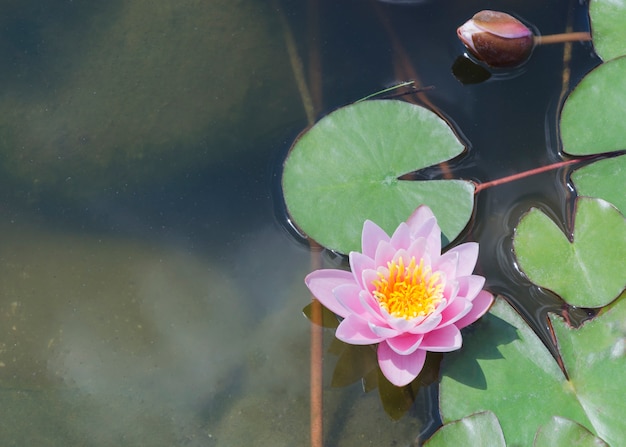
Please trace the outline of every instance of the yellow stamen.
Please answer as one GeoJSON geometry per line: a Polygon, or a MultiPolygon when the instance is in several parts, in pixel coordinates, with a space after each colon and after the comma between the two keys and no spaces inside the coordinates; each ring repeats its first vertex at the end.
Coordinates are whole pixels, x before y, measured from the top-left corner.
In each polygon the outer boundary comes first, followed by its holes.
{"type": "Polygon", "coordinates": [[[408,320],[420,316],[426,316],[432,313],[443,298],[444,280],[439,272],[433,273],[429,265],[425,267],[422,259],[418,266],[414,256],[406,267],[404,263],[404,259],[400,257],[397,261],[387,262],[389,272],[388,276],[378,273],[379,279],[372,282],[376,289],[373,293],[380,305],[391,315],[397,318],[401,317],[408,320]]]}

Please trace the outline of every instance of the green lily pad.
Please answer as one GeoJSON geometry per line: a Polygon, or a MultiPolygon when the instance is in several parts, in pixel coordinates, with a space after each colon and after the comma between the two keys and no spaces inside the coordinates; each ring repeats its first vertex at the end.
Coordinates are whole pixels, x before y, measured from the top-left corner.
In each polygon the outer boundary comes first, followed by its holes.
{"type": "Polygon", "coordinates": [[[474,446],[506,447],[503,433],[497,418],[493,412],[480,412],[446,424],[439,429],[424,445],[428,447],[474,446]]]}
{"type": "Polygon", "coordinates": [[[626,3],[621,1],[609,0],[594,0],[590,2],[589,10],[594,47],[597,54],[604,60],[612,59],[619,56],[626,55],[626,28],[624,25],[626,22],[626,3]]]}
{"type": "Polygon", "coordinates": [[[521,269],[533,283],[553,291],[571,305],[583,307],[601,307],[613,301],[626,287],[626,266],[623,261],[626,251],[626,220],[615,207],[604,200],[580,197],[577,201],[573,238],[571,242],[553,221],[538,209],[533,209],[524,216],[517,227],[514,239],[514,251],[521,269]]]}
{"type": "Polygon", "coordinates": [[[440,385],[440,407],[444,423],[481,411],[493,411],[500,421],[508,445],[531,445],[535,433],[538,427],[547,423],[552,415],[560,415],[589,425],[589,421],[578,404],[575,396],[564,375],[543,343],[511,306],[501,299],[497,299],[490,312],[477,323],[473,331],[465,335],[462,349],[446,355],[442,363],[442,379],[440,385]],[[502,357],[498,358],[485,354],[496,348],[502,357]],[[516,333],[516,338],[511,341],[510,332],[516,333]]]}
{"type": "Polygon", "coordinates": [[[297,225],[307,234],[323,246],[344,253],[360,249],[363,222],[368,218],[390,233],[421,204],[427,204],[436,216],[443,233],[448,240],[454,239],[466,225],[472,213],[474,187],[471,182],[456,180],[416,181],[398,179],[405,174],[437,164],[461,154],[464,148],[446,122],[427,109],[401,101],[389,100],[361,101],[342,108],[323,118],[296,141],[285,163],[282,182],[285,201],[289,213],[297,225]]]}
{"type": "Polygon", "coordinates": [[[601,160],[579,169],[572,174],[572,180],[576,188],[578,195],[597,197],[601,198],[611,203],[619,209],[622,214],[626,216],[626,154],[618,157],[601,160]]]}
{"type": "Polygon", "coordinates": [[[626,334],[626,293],[623,293],[615,304],[599,316],[576,330],[569,327],[560,319],[553,316],[551,320],[559,346],[559,351],[570,379],[570,385],[579,403],[593,426],[586,426],[612,446],[623,445],[626,428],[626,420],[624,416],[624,389],[626,389],[626,334]]]}
{"type": "Polygon", "coordinates": [[[553,416],[549,422],[538,430],[535,438],[534,447],[553,447],[557,446],[580,447],[610,447],[604,441],[594,435],[583,426],[573,421],[557,416],[553,416]]]}
{"type": "Polygon", "coordinates": [[[565,103],[562,111],[560,129],[564,152],[574,155],[587,155],[614,151],[626,149],[626,119],[624,119],[624,105],[626,101],[626,56],[602,64],[586,75],[569,96],[565,103]]]}
{"type": "Polygon", "coordinates": [[[449,422],[480,411],[493,411],[498,418],[508,445],[531,445],[538,427],[553,424],[552,417],[557,416],[574,421],[612,445],[621,445],[626,428],[626,421],[623,417],[623,392],[626,382],[626,302],[623,294],[610,309],[585,324],[579,329],[571,329],[558,317],[551,318],[568,380],[542,342],[511,306],[499,298],[488,314],[477,323],[474,330],[464,335],[464,345],[462,349],[444,356],[440,389],[440,404],[443,422],[449,422]],[[487,354],[494,348],[500,352],[501,359],[487,354]],[[518,336],[511,341],[511,330],[518,336]]]}

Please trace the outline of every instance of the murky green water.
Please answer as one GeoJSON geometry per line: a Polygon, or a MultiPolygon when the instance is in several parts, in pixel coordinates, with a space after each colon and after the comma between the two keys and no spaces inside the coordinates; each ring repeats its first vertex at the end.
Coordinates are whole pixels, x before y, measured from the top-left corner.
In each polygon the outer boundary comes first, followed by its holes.
{"type": "MultiPolygon", "coordinates": [[[[308,248],[288,232],[276,176],[282,156],[307,121],[291,69],[277,6],[288,18],[303,58],[315,47],[320,48],[323,111],[328,111],[397,82],[389,34],[381,24],[381,13],[391,21],[424,85],[434,85],[430,99],[450,116],[471,144],[469,156],[453,168],[459,176],[486,181],[557,160],[558,145],[553,130],[561,85],[562,48],[540,48],[518,78],[463,87],[449,69],[462,50],[453,30],[477,10],[496,5],[462,1],[401,5],[354,0],[339,2],[319,0],[320,18],[316,42],[307,31],[308,10],[304,2],[224,1],[94,1],[5,1],[0,8],[0,242],[0,444],[8,446],[291,446],[309,443],[309,323],[300,313],[310,298],[302,281],[311,266],[308,248]]],[[[565,174],[551,174],[483,192],[477,201],[477,223],[467,230],[466,238],[482,242],[480,265],[493,291],[506,295],[540,325],[544,311],[560,304],[531,290],[517,277],[502,274],[512,229],[529,204],[539,204],[561,217],[568,192],[565,174]]],[[[327,446],[410,445],[431,422],[433,400],[424,392],[406,417],[394,422],[383,410],[376,392],[364,393],[359,384],[336,389],[329,386],[336,357],[328,353],[325,364],[325,425],[327,446]]],[[[570,9],[569,2],[509,2],[506,7],[529,20],[546,34],[563,31],[570,9]]],[[[572,83],[594,64],[589,44],[574,47],[572,83]]],[[[576,5],[575,28],[586,27],[583,9],[576,5]]]]}

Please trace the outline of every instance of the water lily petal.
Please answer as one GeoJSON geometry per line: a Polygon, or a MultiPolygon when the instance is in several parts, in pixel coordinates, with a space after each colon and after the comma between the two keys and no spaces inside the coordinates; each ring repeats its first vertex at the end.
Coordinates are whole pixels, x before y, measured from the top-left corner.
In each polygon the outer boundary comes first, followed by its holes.
{"type": "Polygon", "coordinates": [[[476,296],[482,289],[485,282],[485,278],[477,275],[470,275],[457,278],[458,284],[458,295],[472,301],[476,296]]]}
{"type": "Polygon", "coordinates": [[[494,298],[492,294],[486,291],[482,290],[477,295],[472,302],[472,308],[469,313],[455,323],[455,326],[461,329],[473,323],[474,322],[486,313],[493,302],[494,298]]]}
{"type": "Polygon", "coordinates": [[[532,31],[517,19],[510,15],[499,11],[484,10],[475,14],[472,19],[476,26],[483,31],[489,32],[501,37],[514,38],[532,36],[532,31]]]}
{"type": "Polygon", "coordinates": [[[457,267],[459,263],[459,255],[457,252],[453,252],[449,251],[443,255],[432,264],[432,272],[441,272],[445,274],[446,278],[454,279],[457,275],[457,267]]]}
{"type": "MultiPolygon", "coordinates": [[[[402,317],[395,317],[391,315],[383,308],[381,308],[381,312],[385,317],[387,324],[391,327],[395,329],[400,333],[407,332],[411,329],[416,325],[415,319],[408,320],[402,317]]],[[[416,317],[419,318],[425,318],[423,317],[416,317]]]]}
{"type": "MultiPolygon", "coordinates": [[[[406,251],[407,251],[409,258],[414,257],[418,261],[423,258],[427,258],[426,251],[427,239],[424,237],[420,237],[413,241],[406,251]]],[[[430,265],[430,258],[424,259],[425,265],[430,265]],[[425,262],[428,261],[428,263],[425,262]]]]}
{"type": "Polygon", "coordinates": [[[411,229],[412,234],[420,230],[424,223],[429,220],[435,218],[434,214],[430,208],[424,205],[420,205],[409,217],[406,221],[407,224],[411,229]]]}
{"type": "Polygon", "coordinates": [[[478,257],[479,247],[477,242],[468,242],[467,243],[461,244],[449,250],[446,254],[453,253],[458,253],[459,258],[457,268],[457,276],[466,276],[471,275],[475,267],[478,257]]]}
{"type": "Polygon", "coordinates": [[[420,349],[408,355],[400,355],[391,349],[387,343],[381,343],[377,349],[378,361],[382,372],[387,379],[393,384],[397,386],[405,386],[415,379],[422,369],[424,365],[426,356],[426,352],[420,349]]]}
{"type": "Polygon", "coordinates": [[[368,318],[368,321],[371,321],[379,325],[387,326],[387,319],[386,315],[384,315],[380,306],[376,300],[368,291],[362,290],[359,295],[359,297],[364,308],[369,313],[371,318],[368,318]]]}
{"type": "Polygon", "coordinates": [[[378,270],[369,269],[362,271],[362,282],[364,290],[366,290],[371,293],[376,290],[376,286],[372,283],[380,279],[379,272],[383,275],[388,275],[389,273],[387,267],[379,267],[378,270]]]}
{"type": "Polygon", "coordinates": [[[370,328],[368,322],[355,315],[348,315],[339,325],[335,334],[338,339],[350,344],[361,345],[366,345],[380,342],[386,338],[382,337],[374,333],[370,328]]]}
{"type": "Polygon", "coordinates": [[[444,287],[443,294],[446,299],[448,304],[452,303],[457,296],[459,288],[459,284],[457,280],[446,280],[444,287]]]}
{"type": "Polygon", "coordinates": [[[390,244],[396,249],[405,249],[409,247],[411,243],[411,234],[409,226],[404,222],[400,223],[395,231],[391,237],[390,244]]]}
{"type": "Polygon", "coordinates": [[[366,220],[363,225],[362,238],[362,253],[370,258],[374,258],[379,242],[384,241],[388,242],[390,239],[386,232],[373,222],[369,220],[366,220]]]}
{"type": "Polygon", "coordinates": [[[388,338],[386,341],[390,348],[398,354],[403,355],[407,355],[412,353],[421,346],[419,345],[424,337],[424,334],[412,334],[408,333],[406,334],[402,334],[392,338],[388,338]]]}
{"type": "Polygon", "coordinates": [[[451,303],[443,310],[442,315],[442,319],[441,324],[437,327],[440,328],[452,324],[456,322],[462,318],[470,312],[472,308],[472,303],[464,298],[459,297],[451,303]]]}
{"type": "Polygon", "coordinates": [[[396,250],[390,243],[385,241],[381,241],[378,245],[374,259],[376,266],[385,266],[386,268],[388,262],[392,260],[396,252],[396,250]]]}
{"type": "Polygon", "coordinates": [[[407,224],[411,229],[411,238],[416,239],[419,237],[425,237],[427,240],[427,248],[432,257],[441,253],[441,230],[432,211],[426,206],[420,205],[407,220],[407,224]],[[434,222],[426,224],[430,219],[434,219],[434,222]]]}
{"type": "Polygon", "coordinates": [[[313,295],[327,308],[334,313],[345,318],[349,313],[345,307],[341,304],[337,300],[333,292],[334,288],[340,285],[349,284],[354,284],[355,280],[351,272],[333,269],[316,270],[305,277],[305,283],[313,295]]]}
{"type": "Polygon", "coordinates": [[[359,285],[355,284],[343,284],[334,288],[333,292],[338,302],[346,308],[348,312],[358,315],[362,318],[366,319],[369,314],[365,308],[364,308],[359,296],[361,289],[359,285]]]}
{"type": "Polygon", "coordinates": [[[413,328],[409,329],[409,332],[415,334],[424,334],[431,331],[435,328],[441,323],[442,319],[441,312],[436,312],[438,313],[433,313],[429,315],[420,323],[415,325],[413,328]]]}
{"type": "Polygon", "coordinates": [[[429,242],[428,249],[428,253],[434,257],[441,255],[441,231],[439,226],[438,226],[436,218],[432,217],[424,222],[419,229],[417,229],[411,234],[412,240],[424,239],[429,242]]]}
{"type": "Polygon", "coordinates": [[[454,325],[449,325],[425,334],[420,348],[428,351],[439,352],[447,352],[459,349],[462,344],[462,337],[458,328],[454,325]]]}
{"type": "Polygon", "coordinates": [[[379,326],[369,322],[369,327],[372,332],[378,336],[384,339],[392,338],[400,335],[400,332],[392,328],[387,327],[383,326],[379,326]]]}
{"type": "Polygon", "coordinates": [[[364,270],[369,269],[375,269],[375,264],[373,258],[371,258],[358,252],[350,252],[349,256],[349,260],[350,266],[354,276],[355,280],[360,286],[361,288],[365,288],[363,283],[362,274],[364,270]]]}
{"type": "MultiPolygon", "coordinates": [[[[403,259],[404,263],[405,266],[409,264],[410,260],[410,259],[409,255],[407,251],[403,249],[398,249],[395,253],[392,259],[392,262],[398,264],[401,257],[403,259]]],[[[416,261],[419,263],[419,260],[416,261]]]]}

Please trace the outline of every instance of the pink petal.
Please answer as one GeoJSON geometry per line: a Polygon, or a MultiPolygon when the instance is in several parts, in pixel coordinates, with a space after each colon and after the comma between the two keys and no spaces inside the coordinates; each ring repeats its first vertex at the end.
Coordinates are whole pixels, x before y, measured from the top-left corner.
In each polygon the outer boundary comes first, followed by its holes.
{"type": "Polygon", "coordinates": [[[431,256],[438,256],[441,252],[441,231],[439,226],[436,222],[436,219],[430,208],[421,204],[407,220],[407,223],[411,229],[411,236],[414,240],[420,237],[425,237],[427,240],[427,252],[431,254],[431,256]],[[432,219],[435,219],[435,222],[427,222],[432,219]]]}
{"type": "Polygon", "coordinates": [[[446,299],[448,304],[452,303],[456,298],[458,294],[459,284],[457,280],[445,280],[444,291],[443,289],[443,294],[446,299]]]}
{"type": "Polygon", "coordinates": [[[459,263],[459,257],[458,253],[449,251],[443,255],[433,263],[431,267],[433,272],[441,271],[445,274],[446,278],[451,279],[456,278],[457,274],[457,267],[459,263]]]}
{"type": "MultiPolygon", "coordinates": [[[[411,239],[416,240],[422,238],[426,239],[426,240],[439,238],[439,242],[441,239],[441,231],[437,223],[437,220],[433,217],[424,222],[419,229],[411,233],[411,239]]],[[[433,251],[434,255],[440,255],[440,242],[437,244],[435,244],[434,248],[439,250],[433,251]]]]}
{"type": "Polygon", "coordinates": [[[378,326],[370,322],[369,327],[372,332],[378,336],[384,339],[393,338],[401,334],[395,329],[383,326],[378,326]]]}
{"type": "MultiPolygon", "coordinates": [[[[409,255],[407,251],[403,249],[398,249],[395,253],[392,259],[392,262],[397,263],[395,264],[399,263],[399,259],[401,258],[404,260],[404,264],[405,266],[409,264],[410,260],[410,259],[409,255]]],[[[415,261],[419,262],[419,259],[415,261]]]]}
{"type": "Polygon", "coordinates": [[[355,314],[367,320],[369,315],[369,314],[364,308],[359,295],[362,289],[356,284],[343,284],[334,288],[333,291],[337,301],[347,310],[349,314],[355,314]]]}
{"type": "Polygon", "coordinates": [[[380,325],[387,325],[387,316],[383,314],[379,304],[377,300],[371,296],[369,292],[365,290],[362,290],[359,295],[359,297],[364,308],[373,318],[367,319],[380,325]]]}
{"type": "Polygon", "coordinates": [[[455,326],[461,329],[471,324],[481,317],[486,313],[493,302],[494,298],[492,294],[486,291],[482,290],[472,301],[472,308],[469,313],[455,323],[455,326]]]}
{"type": "Polygon", "coordinates": [[[448,305],[442,313],[442,323],[437,327],[441,328],[454,323],[461,319],[471,311],[472,307],[472,303],[464,298],[459,297],[448,305]]]}
{"type": "Polygon", "coordinates": [[[432,211],[429,207],[424,205],[420,205],[409,217],[406,221],[410,228],[412,234],[416,233],[422,227],[426,221],[435,217],[432,211]]]}
{"type": "Polygon", "coordinates": [[[342,317],[346,317],[349,313],[345,307],[339,303],[333,293],[333,289],[339,285],[350,284],[355,284],[354,278],[351,272],[333,269],[316,270],[305,277],[305,283],[313,295],[327,308],[334,313],[342,317]]]}
{"type": "Polygon", "coordinates": [[[349,344],[362,345],[374,344],[380,342],[386,338],[379,336],[373,332],[367,322],[361,318],[355,315],[349,315],[339,324],[335,334],[337,338],[349,344]]]}
{"type": "Polygon", "coordinates": [[[477,242],[469,242],[457,246],[448,251],[446,255],[450,253],[458,253],[459,259],[457,269],[457,276],[466,276],[471,275],[475,267],[478,257],[479,247],[477,242]]]}
{"type": "Polygon", "coordinates": [[[386,341],[390,348],[398,354],[403,355],[407,355],[411,354],[420,347],[420,344],[423,338],[423,334],[402,334],[392,338],[388,338],[386,341]]]}
{"type": "Polygon", "coordinates": [[[422,369],[424,365],[426,354],[422,349],[418,349],[410,355],[400,355],[393,351],[387,343],[380,343],[377,349],[378,360],[381,370],[387,379],[393,384],[397,386],[405,386],[415,379],[422,369]]]}
{"type": "Polygon", "coordinates": [[[504,38],[515,38],[531,36],[532,35],[532,31],[516,18],[506,13],[488,10],[484,10],[475,14],[471,19],[477,27],[485,31],[504,38]]]}
{"type": "Polygon", "coordinates": [[[441,323],[442,317],[440,313],[434,313],[429,315],[420,323],[414,326],[413,328],[409,329],[409,332],[415,334],[424,334],[431,331],[441,323]]]}
{"type": "Polygon", "coordinates": [[[397,250],[389,243],[384,241],[381,241],[376,249],[376,253],[374,259],[376,266],[387,266],[387,263],[392,260],[397,250]]]}
{"type": "Polygon", "coordinates": [[[363,226],[361,247],[362,245],[362,253],[370,258],[374,258],[380,241],[384,241],[389,242],[390,239],[386,232],[370,220],[366,220],[363,226]]]}
{"type": "MultiPolygon", "coordinates": [[[[368,269],[362,272],[362,278],[363,288],[371,293],[376,290],[376,288],[373,283],[375,281],[380,279],[379,275],[377,270],[368,269]]],[[[388,269],[381,267],[380,270],[383,275],[388,274],[388,269]]]]}
{"type": "Polygon", "coordinates": [[[462,344],[462,337],[458,328],[454,325],[450,325],[430,332],[425,335],[420,348],[428,351],[439,352],[447,352],[459,349],[462,344]]]}
{"type": "Polygon", "coordinates": [[[392,316],[387,312],[383,308],[381,310],[386,318],[387,324],[401,333],[408,332],[413,328],[421,321],[417,319],[423,319],[426,317],[417,317],[413,319],[408,320],[402,317],[396,317],[392,316]]]}
{"type": "Polygon", "coordinates": [[[427,238],[421,237],[412,242],[410,246],[406,249],[409,257],[415,257],[417,262],[425,257],[427,241],[427,238]]]}
{"type": "Polygon", "coordinates": [[[459,297],[460,296],[472,301],[476,296],[482,289],[485,282],[485,278],[481,276],[475,275],[471,275],[457,278],[459,288],[457,293],[459,297]]]}
{"type": "Polygon", "coordinates": [[[350,252],[349,256],[349,260],[350,266],[354,276],[355,281],[362,287],[360,288],[365,288],[363,284],[362,274],[364,270],[369,269],[375,269],[375,264],[373,259],[367,256],[357,252],[350,252]]]}
{"type": "Polygon", "coordinates": [[[411,232],[409,226],[405,222],[401,222],[393,234],[391,238],[390,243],[395,249],[405,249],[409,247],[411,243],[411,232]]]}

